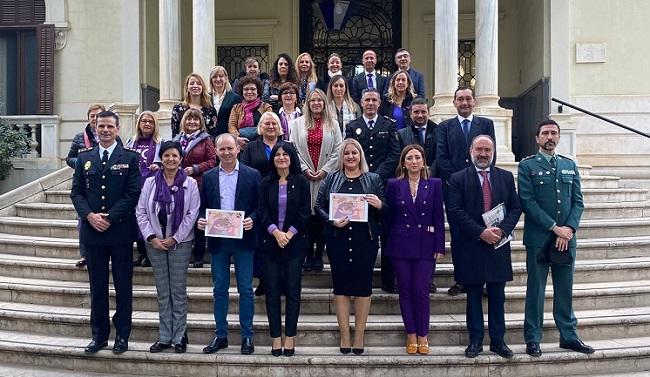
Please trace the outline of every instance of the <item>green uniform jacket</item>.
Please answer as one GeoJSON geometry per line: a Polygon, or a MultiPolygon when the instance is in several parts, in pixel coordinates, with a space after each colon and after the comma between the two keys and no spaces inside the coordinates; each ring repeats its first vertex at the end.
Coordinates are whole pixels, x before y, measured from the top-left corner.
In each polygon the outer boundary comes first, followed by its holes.
{"type": "Polygon", "coordinates": [[[576,233],[584,207],[578,168],[574,161],[566,157],[556,154],[556,171],[554,172],[550,164],[540,152],[535,155],[529,156],[521,161],[518,166],[518,190],[521,206],[525,215],[523,244],[530,248],[542,248],[552,233],[550,229],[555,222],[559,226],[570,226],[574,231],[574,236],[568,246],[575,259],[576,239],[576,233]]]}

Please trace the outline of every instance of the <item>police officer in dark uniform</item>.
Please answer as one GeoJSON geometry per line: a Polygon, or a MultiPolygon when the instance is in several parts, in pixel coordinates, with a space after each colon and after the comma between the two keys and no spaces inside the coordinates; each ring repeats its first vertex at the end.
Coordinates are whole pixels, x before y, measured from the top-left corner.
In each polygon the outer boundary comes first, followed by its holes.
{"type": "MultiPolygon", "coordinates": [[[[390,118],[378,115],[378,110],[380,103],[380,94],[375,88],[363,90],[361,100],[363,115],[347,125],[344,138],[354,138],[360,143],[364,151],[370,171],[378,174],[386,185],[387,179],[395,177],[395,171],[401,152],[399,138],[394,121],[390,118]]],[[[386,236],[381,236],[381,266],[382,290],[392,293],[398,293],[395,284],[395,276],[392,264],[389,258],[384,256],[384,251],[386,243],[386,236]]],[[[384,234],[389,233],[385,230],[384,234]]]]}
{"type": "Polygon", "coordinates": [[[95,353],[107,346],[110,333],[108,287],[109,281],[109,259],[111,262],[114,286],[116,293],[116,311],[112,319],[116,332],[116,339],[113,348],[113,353],[124,353],[128,348],[128,340],[131,329],[132,301],[132,265],[133,243],[137,237],[137,227],[135,211],[140,192],[140,181],[141,177],[138,164],[139,153],[123,147],[115,141],[119,130],[119,117],[111,111],[105,111],[98,114],[97,118],[98,146],[81,151],[78,156],[71,193],[71,198],[81,221],[80,240],[86,246],[91,295],[91,318],[92,340],[85,349],[85,353],[95,353]]]}
{"type": "Polygon", "coordinates": [[[538,125],[536,140],[540,148],[537,154],[523,159],[518,166],[518,186],[521,205],[525,214],[523,242],[526,248],[527,286],[525,305],[524,334],[527,354],[538,358],[542,353],[540,346],[542,340],[545,291],[549,267],[552,273],[553,287],[553,316],[560,335],[560,348],[568,349],[587,354],[594,353],[594,349],[581,341],[576,332],[577,319],[574,314],[572,304],[572,290],[576,251],[576,233],[584,207],[579,174],[576,163],[569,158],[557,154],[555,150],[560,138],[560,128],[554,120],[545,120],[538,125]],[[540,256],[550,241],[559,251],[571,254],[571,262],[557,263],[540,256]]]}

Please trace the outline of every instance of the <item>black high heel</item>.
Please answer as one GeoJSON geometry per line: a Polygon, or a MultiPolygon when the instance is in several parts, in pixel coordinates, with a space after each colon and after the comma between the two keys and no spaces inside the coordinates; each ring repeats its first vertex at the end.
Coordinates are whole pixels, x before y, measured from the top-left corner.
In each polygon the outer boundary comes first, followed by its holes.
{"type": "Polygon", "coordinates": [[[352,348],[352,353],[354,353],[356,355],[360,355],[364,352],[364,348],[352,348]]]}
{"type": "Polygon", "coordinates": [[[352,349],[349,347],[340,347],[340,352],[343,354],[348,354],[350,353],[352,349]]]}

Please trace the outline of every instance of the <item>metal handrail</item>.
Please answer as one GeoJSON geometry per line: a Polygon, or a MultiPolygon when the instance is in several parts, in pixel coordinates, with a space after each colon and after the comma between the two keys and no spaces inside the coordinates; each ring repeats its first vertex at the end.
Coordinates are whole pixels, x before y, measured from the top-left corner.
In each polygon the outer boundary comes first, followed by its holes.
{"type": "Polygon", "coordinates": [[[551,100],[555,102],[560,104],[559,112],[562,113],[562,105],[566,106],[594,117],[617,126],[645,137],[650,139],[650,134],[648,134],[613,120],[590,111],[571,104],[553,97],[551,100]]]}

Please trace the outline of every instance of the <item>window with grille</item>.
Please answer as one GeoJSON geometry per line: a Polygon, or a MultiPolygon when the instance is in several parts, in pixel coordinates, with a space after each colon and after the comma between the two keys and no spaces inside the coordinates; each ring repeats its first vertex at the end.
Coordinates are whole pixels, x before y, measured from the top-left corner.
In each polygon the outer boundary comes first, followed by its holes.
{"type": "Polygon", "coordinates": [[[257,58],[260,64],[260,72],[268,72],[269,68],[269,49],[267,45],[249,46],[218,46],[217,48],[218,64],[226,68],[228,72],[231,81],[234,81],[238,77],[241,72],[245,72],[245,68],[244,63],[247,58],[252,56],[257,58]]]}

